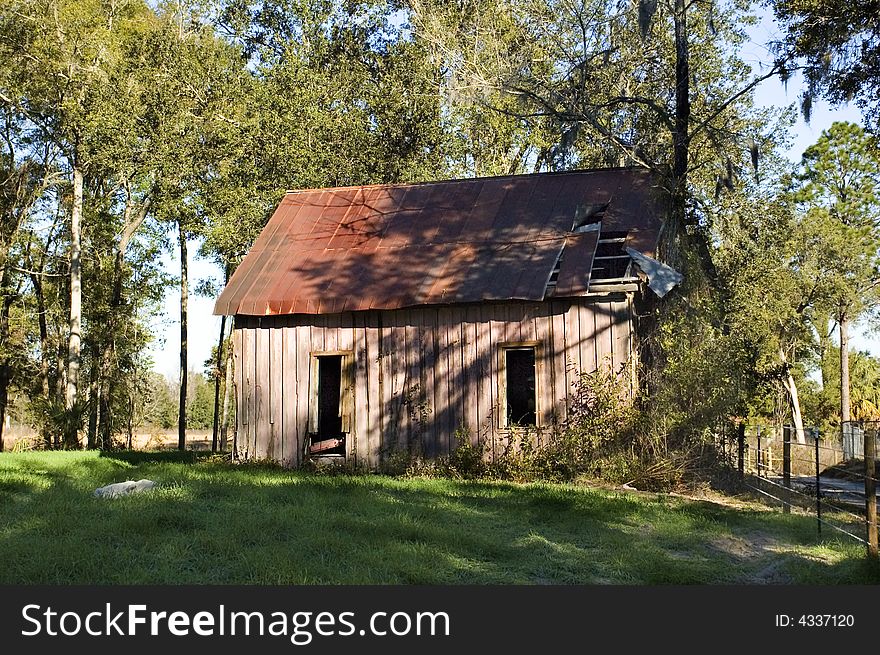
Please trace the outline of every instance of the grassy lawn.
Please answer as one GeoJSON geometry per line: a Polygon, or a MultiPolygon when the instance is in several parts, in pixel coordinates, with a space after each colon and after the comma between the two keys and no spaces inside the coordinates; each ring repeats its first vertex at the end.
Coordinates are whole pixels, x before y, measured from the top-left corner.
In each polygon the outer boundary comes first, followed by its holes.
{"type": "Polygon", "coordinates": [[[738,508],[658,494],[627,493],[556,484],[525,485],[373,476],[326,476],[198,460],[187,462],[174,453],[86,453],[0,454],[0,583],[170,584],[187,583],[301,584],[322,583],[509,584],[588,583],[658,584],[789,583],[819,584],[880,582],[877,570],[867,567],[861,544],[830,535],[817,539],[814,518],[769,511],[756,504],[738,508]],[[155,480],[162,486],[144,494],[109,500],[92,497],[93,489],[112,482],[143,478],[155,480]]]}

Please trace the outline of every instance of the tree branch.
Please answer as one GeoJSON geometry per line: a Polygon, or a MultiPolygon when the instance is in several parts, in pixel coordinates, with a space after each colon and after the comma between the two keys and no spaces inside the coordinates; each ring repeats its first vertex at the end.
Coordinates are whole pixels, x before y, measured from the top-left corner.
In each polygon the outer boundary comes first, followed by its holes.
{"type": "Polygon", "coordinates": [[[668,110],[663,107],[656,102],[650,99],[641,97],[619,96],[608,100],[608,101],[596,106],[600,108],[610,107],[616,104],[642,104],[654,110],[657,114],[659,119],[671,130],[674,126],[668,110]]]}
{"type": "Polygon", "coordinates": [[[731,104],[749,92],[762,82],[776,75],[780,72],[780,66],[777,62],[768,73],[753,80],[739,91],[725,100],[719,107],[707,117],[700,122],[694,129],[690,131],[687,137],[689,141],[710,125],[708,124],[726,110],[731,104]]]}

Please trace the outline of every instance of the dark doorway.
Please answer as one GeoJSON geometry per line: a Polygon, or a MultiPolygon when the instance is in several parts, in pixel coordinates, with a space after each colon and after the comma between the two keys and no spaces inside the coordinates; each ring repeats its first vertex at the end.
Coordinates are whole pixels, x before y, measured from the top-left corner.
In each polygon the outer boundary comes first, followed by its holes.
{"type": "Polygon", "coordinates": [[[536,425],[535,364],[535,349],[531,347],[511,348],[505,350],[507,425],[536,425]]]}
{"type": "Polygon", "coordinates": [[[312,435],[312,453],[322,455],[345,455],[344,434],[342,430],[341,401],[342,355],[326,355],[318,357],[318,387],[317,391],[318,399],[318,410],[317,433],[312,435]]]}
{"type": "Polygon", "coordinates": [[[318,388],[319,402],[318,435],[323,438],[337,438],[341,435],[340,394],[342,356],[320,356],[318,360],[318,388]]]}

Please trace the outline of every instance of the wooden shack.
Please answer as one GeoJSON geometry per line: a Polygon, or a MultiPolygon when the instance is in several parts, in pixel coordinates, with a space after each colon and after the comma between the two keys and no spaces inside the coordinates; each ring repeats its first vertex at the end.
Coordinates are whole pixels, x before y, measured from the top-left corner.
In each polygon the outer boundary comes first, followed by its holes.
{"type": "Polygon", "coordinates": [[[310,457],[335,457],[374,468],[399,449],[431,458],[449,453],[463,433],[492,447],[502,444],[513,426],[529,426],[540,436],[566,415],[568,397],[577,374],[608,364],[621,373],[624,384],[633,384],[635,301],[643,292],[645,276],[634,266],[633,255],[653,256],[660,226],[661,196],[650,174],[643,169],[621,168],[434,182],[291,191],[283,200],[217,300],[215,313],[234,316],[235,454],[242,459],[270,459],[295,467],[310,457]]]}

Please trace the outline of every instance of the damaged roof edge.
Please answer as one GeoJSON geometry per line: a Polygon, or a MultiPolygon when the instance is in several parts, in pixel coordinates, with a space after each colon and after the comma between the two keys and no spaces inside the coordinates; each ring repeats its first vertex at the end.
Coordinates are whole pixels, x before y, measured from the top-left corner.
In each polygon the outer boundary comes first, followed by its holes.
{"type": "Polygon", "coordinates": [[[662,298],[683,281],[683,274],[669,266],[630,247],[625,247],[626,251],[640,269],[648,278],[648,286],[658,297],[662,298]]]}

